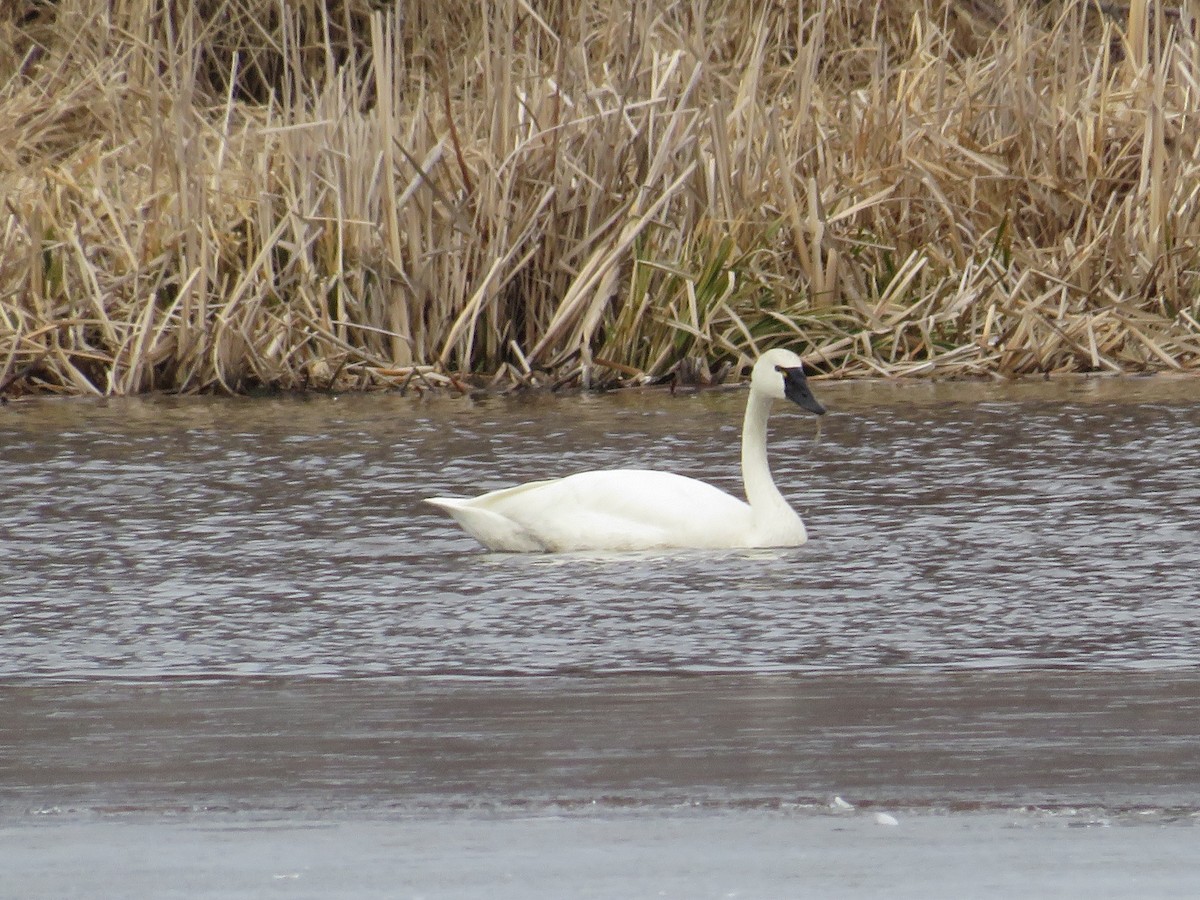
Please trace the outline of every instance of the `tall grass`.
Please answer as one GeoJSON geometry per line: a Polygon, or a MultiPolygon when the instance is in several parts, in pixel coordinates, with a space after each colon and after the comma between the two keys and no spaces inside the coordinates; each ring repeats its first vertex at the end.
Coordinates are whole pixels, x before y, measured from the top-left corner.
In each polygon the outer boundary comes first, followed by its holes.
{"type": "Polygon", "coordinates": [[[46,2],[0,7],[0,385],[3,389],[111,393],[434,384],[469,373],[510,383],[597,383],[664,374],[683,361],[737,363],[775,343],[799,348],[816,368],[839,374],[945,375],[1200,368],[1200,51],[1192,9],[1134,0],[1128,6],[940,0],[753,2],[749,0],[496,0],[490,3],[380,3],[369,0],[115,0],[46,2]]]}

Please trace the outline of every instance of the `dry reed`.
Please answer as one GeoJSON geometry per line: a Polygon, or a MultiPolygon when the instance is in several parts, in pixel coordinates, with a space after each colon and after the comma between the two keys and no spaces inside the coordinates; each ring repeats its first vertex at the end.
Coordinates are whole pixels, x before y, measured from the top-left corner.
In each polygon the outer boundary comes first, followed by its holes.
{"type": "Polygon", "coordinates": [[[195,0],[181,3],[61,1],[5,5],[0,17],[0,377],[3,390],[96,393],[437,385],[469,373],[509,384],[619,383],[720,362],[739,364],[768,345],[788,344],[831,374],[963,375],[1200,369],[1200,49],[1192,6],[917,0],[798,2],[622,0],[500,0],[487,4],[382,4],[365,0],[195,0]]]}

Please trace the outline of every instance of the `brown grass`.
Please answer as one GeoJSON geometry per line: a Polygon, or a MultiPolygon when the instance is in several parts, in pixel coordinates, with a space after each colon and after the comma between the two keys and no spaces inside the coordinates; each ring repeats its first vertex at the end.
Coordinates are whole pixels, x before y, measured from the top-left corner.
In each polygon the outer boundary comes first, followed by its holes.
{"type": "Polygon", "coordinates": [[[1200,370],[1200,52],[1193,6],[919,0],[830,3],[502,0],[487,4],[392,4],[356,0],[194,0],[173,4],[112,0],[101,15],[84,0],[30,1],[0,6],[0,388],[90,393],[435,385],[466,372],[512,384],[606,383],[743,361],[765,347],[787,343],[828,373],[944,376],[1082,371],[1200,370]]]}

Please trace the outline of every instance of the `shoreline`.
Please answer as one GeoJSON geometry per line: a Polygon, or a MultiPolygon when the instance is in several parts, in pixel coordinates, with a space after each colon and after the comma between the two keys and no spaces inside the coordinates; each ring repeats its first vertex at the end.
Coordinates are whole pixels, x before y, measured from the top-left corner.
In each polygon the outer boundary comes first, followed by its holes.
{"type": "MultiPolygon", "coordinates": [[[[496,383],[496,379],[461,375],[441,376],[435,384],[379,384],[369,388],[310,387],[306,388],[261,388],[232,394],[221,392],[206,393],[154,390],[132,395],[97,395],[58,390],[33,391],[8,395],[0,391],[0,406],[50,400],[85,400],[92,401],[174,399],[236,398],[272,400],[381,396],[421,398],[482,399],[626,395],[645,393],[695,394],[735,392],[747,387],[743,380],[708,383],[672,384],[669,378],[649,380],[643,383],[615,383],[584,387],[577,383],[563,385],[525,381],[496,383]]],[[[1008,376],[995,373],[983,375],[943,374],[912,376],[862,375],[846,376],[820,372],[808,375],[810,381],[835,386],[937,386],[942,385],[1007,386],[1101,384],[1121,382],[1190,383],[1200,379],[1200,371],[1162,369],[1146,371],[1110,372],[1080,372],[1076,371],[1008,376]]]]}

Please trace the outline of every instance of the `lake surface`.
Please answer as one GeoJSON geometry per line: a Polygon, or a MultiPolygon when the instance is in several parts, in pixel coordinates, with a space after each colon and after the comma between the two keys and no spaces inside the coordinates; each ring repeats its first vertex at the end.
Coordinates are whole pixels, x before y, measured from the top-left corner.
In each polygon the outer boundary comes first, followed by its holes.
{"type": "Polygon", "coordinates": [[[742,392],[422,400],[397,396],[14,402],[0,408],[0,859],[15,896],[69,896],[80,882],[125,896],[404,896],[780,896],[805,885],[821,896],[1009,896],[1037,885],[1066,896],[1195,895],[1200,875],[1200,382],[1157,378],[998,384],[813,384],[831,412],[821,420],[782,410],[772,421],[772,468],[784,492],[804,515],[811,541],[794,550],[513,556],[487,553],[420,498],[470,493],[584,469],[631,466],[672,469],[736,491],[742,392]]]}

